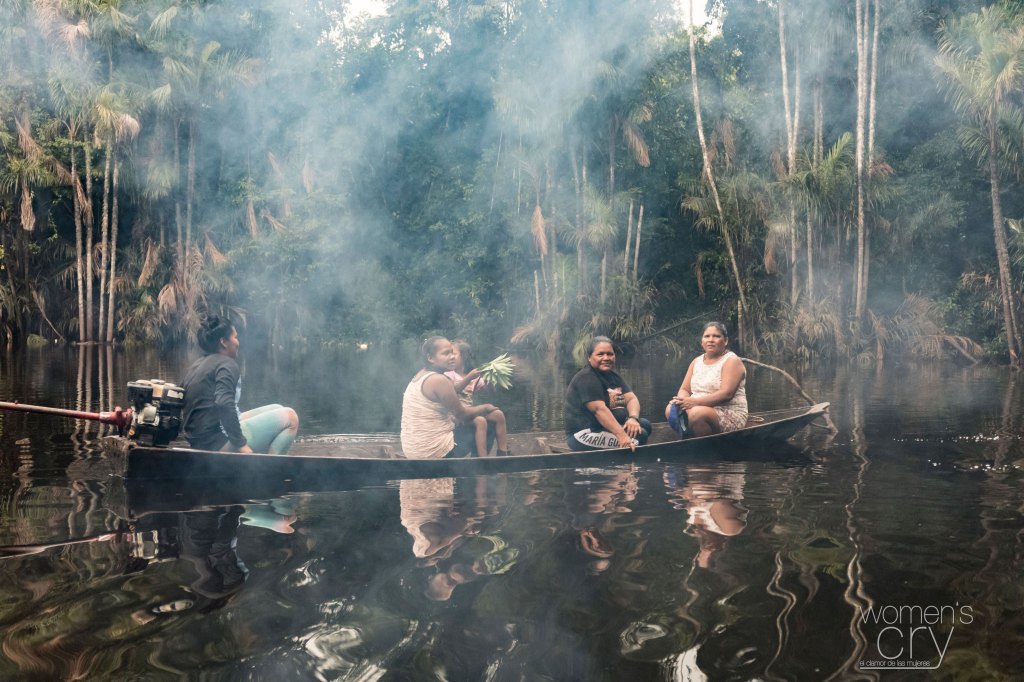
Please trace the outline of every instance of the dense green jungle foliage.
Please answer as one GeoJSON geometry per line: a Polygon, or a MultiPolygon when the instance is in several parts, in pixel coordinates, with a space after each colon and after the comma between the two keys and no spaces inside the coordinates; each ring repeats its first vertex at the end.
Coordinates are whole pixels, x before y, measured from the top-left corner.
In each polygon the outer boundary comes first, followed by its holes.
{"type": "Polygon", "coordinates": [[[734,340],[745,354],[782,353],[797,357],[878,358],[899,354],[1017,363],[1022,354],[1021,298],[1024,250],[1021,146],[1024,141],[1024,12],[1019,4],[920,0],[718,0],[690,31],[688,5],[670,0],[382,0],[380,14],[363,14],[345,0],[0,0],[0,326],[9,344],[29,339],[166,344],[190,341],[204,313],[229,313],[245,326],[247,342],[301,348],[390,343],[438,332],[502,346],[568,350],[596,331],[628,343],[690,344],[702,320],[719,318],[735,324],[734,340]]]}

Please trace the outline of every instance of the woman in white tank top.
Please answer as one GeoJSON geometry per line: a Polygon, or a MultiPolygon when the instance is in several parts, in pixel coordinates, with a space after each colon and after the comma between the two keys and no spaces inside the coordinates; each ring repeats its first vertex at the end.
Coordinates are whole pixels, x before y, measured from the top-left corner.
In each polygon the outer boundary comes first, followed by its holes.
{"type": "MultiPolygon", "coordinates": [[[[426,339],[421,350],[425,366],[411,380],[404,393],[400,435],[403,453],[408,458],[421,459],[468,456],[474,444],[472,427],[467,437],[456,438],[456,423],[470,421],[477,416],[485,416],[499,409],[491,404],[467,406],[459,400],[451,380],[442,373],[455,369],[455,355],[452,343],[446,338],[437,336],[426,339]]],[[[501,433],[498,439],[499,454],[508,454],[507,436],[501,433]]]]}
{"type": "Polygon", "coordinates": [[[744,428],[746,424],[748,409],[745,391],[745,369],[742,362],[736,354],[727,350],[728,336],[724,323],[712,322],[706,325],[702,334],[702,345],[704,353],[693,360],[676,395],[666,408],[666,418],[670,418],[672,406],[685,410],[692,435],[701,436],[744,428]]]}

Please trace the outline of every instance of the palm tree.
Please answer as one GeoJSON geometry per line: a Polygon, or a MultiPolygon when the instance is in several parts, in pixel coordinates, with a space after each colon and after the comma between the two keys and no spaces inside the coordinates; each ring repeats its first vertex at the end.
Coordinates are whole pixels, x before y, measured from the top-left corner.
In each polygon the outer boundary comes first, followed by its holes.
{"type": "Polygon", "coordinates": [[[72,210],[75,227],[75,274],[77,298],[79,342],[86,342],[91,328],[87,325],[85,287],[85,257],[92,257],[85,248],[85,229],[93,230],[91,198],[83,188],[78,165],[79,147],[83,148],[88,165],[90,152],[87,103],[91,95],[92,81],[82,76],[82,69],[77,69],[73,72],[59,68],[51,72],[49,80],[50,96],[55,106],[56,113],[67,132],[70,161],[70,183],[72,187],[72,210]]]}
{"type": "Polygon", "coordinates": [[[201,112],[204,107],[214,100],[222,98],[231,86],[239,84],[251,84],[255,82],[256,61],[236,53],[222,51],[220,43],[210,41],[202,45],[188,45],[183,52],[167,54],[164,59],[164,67],[172,97],[182,111],[188,134],[187,158],[186,162],[185,229],[184,251],[188,263],[187,253],[191,247],[193,234],[193,218],[196,196],[196,153],[200,134],[201,112]]]}
{"type": "Polygon", "coordinates": [[[748,309],[743,281],[740,272],[732,239],[720,198],[711,157],[705,137],[702,118],[696,59],[696,44],[695,27],[693,19],[693,0],[689,2],[689,47],[692,93],[696,127],[703,159],[703,174],[714,200],[719,220],[718,226],[726,246],[728,256],[735,282],[739,301],[737,325],[740,342],[744,344],[747,340],[745,318],[748,309]]]}
{"type": "MultiPolygon", "coordinates": [[[[795,56],[794,93],[790,97],[789,54],[786,39],[786,27],[785,0],[779,0],[778,7],[780,55],[784,120],[786,132],[786,174],[791,175],[795,172],[800,120],[801,65],[800,60],[801,52],[799,43],[794,50],[795,56]]],[[[797,262],[798,240],[796,225],[796,211],[795,206],[791,206],[788,228],[789,238],[790,305],[795,305],[798,293],[797,262]]]]}
{"type": "Polygon", "coordinates": [[[132,40],[135,18],[122,10],[123,0],[54,0],[39,5],[50,35],[60,36],[56,43],[62,49],[58,64],[49,77],[51,95],[69,136],[72,170],[70,174],[76,227],[76,275],[79,285],[79,337],[82,342],[97,339],[112,340],[113,316],[113,281],[116,276],[117,180],[120,173],[120,160],[116,158],[115,145],[137,134],[139,126],[135,111],[128,112],[126,101],[139,98],[130,96],[133,89],[115,79],[115,50],[126,40],[132,40]],[[95,329],[93,318],[93,227],[95,219],[92,203],[92,172],[93,150],[90,137],[103,152],[104,166],[100,226],[99,330],[95,329]],[[76,138],[80,132],[84,138],[85,186],[83,191],[77,168],[76,138]],[[89,76],[91,66],[100,66],[98,58],[102,58],[106,74],[106,84],[99,88],[89,76]],[[90,38],[98,54],[90,54],[86,40],[90,38]]]}
{"type": "MultiPolygon", "coordinates": [[[[177,233],[175,274],[159,296],[162,311],[174,304],[186,334],[191,334],[198,322],[199,306],[203,300],[203,274],[191,269],[204,267],[204,255],[197,246],[194,226],[197,198],[197,152],[200,140],[204,111],[212,104],[228,95],[233,86],[255,83],[257,61],[234,51],[225,51],[217,41],[197,42],[195,24],[202,21],[203,6],[197,4],[176,2],[149,18],[149,26],[140,36],[145,46],[161,58],[163,83],[149,94],[159,116],[158,128],[171,136],[172,162],[158,161],[150,169],[147,190],[154,198],[174,194],[174,219],[177,233]],[[184,193],[174,190],[184,184],[184,193]]],[[[208,239],[205,245],[213,247],[208,239]]]]}
{"type": "Polygon", "coordinates": [[[12,194],[20,208],[20,223],[23,230],[30,232],[34,230],[37,219],[33,203],[33,191],[36,186],[53,184],[55,180],[47,157],[32,138],[27,114],[16,118],[15,124],[18,132],[18,150],[8,148],[6,161],[0,175],[0,192],[12,194]]]}
{"type": "MultiPolygon", "coordinates": [[[[707,183],[695,183],[694,190],[682,201],[682,207],[698,216],[694,226],[708,231],[723,234],[729,231],[731,241],[736,247],[731,256],[736,260],[731,265],[738,269],[742,251],[750,248],[755,236],[766,223],[773,211],[774,203],[769,184],[762,177],[750,172],[731,172],[727,171],[716,177],[717,195],[712,195],[707,183]]],[[[757,345],[750,344],[748,351],[756,355],[759,351],[757,345]]],[[[767,246],[765,258],[770,263],[771,251],[767,246]]]]}
{"type": "MultiPolygon", "coordinates": [[[[808,306],[813,307],[818,299],[819,284],[816,279],[816,263],[828,256],[833,267],[828,269],[838,272],[843,253],[842,247],[844,228],[850,219],[849,206],[853,203],[856,189],[855,162],[851,133],[844,133],[820,160],[815,161],[816,145],[809,155],[805,153],[798,156],[796,170],[781,182],[783,191],[807,216],[807,231],[805,239],[806,280],[805,289],[808,306]],[[825,239],[834,236],[834,246],[829,246],[825,239]]],[[[842,305],[842,295],[834,297],[842,305]]],[[[835,289],[841,292],[841,280],[835,289]]]]}
{"type": "Polygon", "coordinates": [[[139,135],[140,127],[137,112],[141,98],[133,89],[122,87],[116,93],[109,88],[104,88],[94,103],[94,117],[97,137],[105,141],[105,161],[101,231],[103,247],[102,254],[100,300],[100,337],[107,343],[113,342],[115,300],[114,291],[117,269],[118,203],[119,178],[121,163],[119,148],[139,135]],[[107,297],[104,302],[104,292],[107,297]]]}
{"type": "Polygon", "coordinates": [[[870,258],[868,250],[869,234],[866,218],[867,187],[873,163],[876,107],[875,98],[878,68],[878,51],[880,27],[880,0],[874,0],[873,29],[872,24],[871,0],[855,0],[855,30],[857,61],[856,78],[857,97],[856,130],[857,210],[857,249],[855,261],[855,292],[854,325],[855,334],[859,335],[862,331],[867,302],[869,264],[870,258]]]}
{"type": "Polygon", "coordinates": [[[1019,296],[1012,291],[1012,276],[1000,194],[1001,146],[1008,126],[1020,131],[1024,114],[1011,95],[1024,85],[1024,22],[1004,7],[995,5],[961,18],[955,18],[941,24],[939,30],[939,53],[935,61],[944,77],[947,97],[968,126],[981,129],[981,136],[972,136],[967,129],[961,136],[969,150],[987,167],[991,191],[992,214],[1004,327],[1011,365],[1020,366],[1024,349],[1016,317],[1016,307],[1019,296]]]}
{"type": "Polygon", "coordinates": [[[614,208],[610,199],[603,196],[597,188],[589,186],[584,197],[584,218],[585,231],[581,234],[582,240],[602,255],[601,264],[599,296],[599,309],[603,312],[607,294],[608,268],[608,251],[618,232],[614,208]]]}

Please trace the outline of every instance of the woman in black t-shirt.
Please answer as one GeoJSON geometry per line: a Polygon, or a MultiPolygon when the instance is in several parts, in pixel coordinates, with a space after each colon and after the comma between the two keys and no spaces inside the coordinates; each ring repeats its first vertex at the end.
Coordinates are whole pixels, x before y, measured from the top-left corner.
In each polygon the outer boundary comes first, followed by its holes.
{"type": "Polygon", "coordinates": [[[596,336],[587,344],[587,366],[580,370],[570,382],[565,395],[565,426],[568,446],[574,451],[620,447],[633,449],[647,441],[651,431],[650,421],[640,418],[640,402],[628,385],[614,370],[616,358],[612,342],[608,337],[596,336]]]}

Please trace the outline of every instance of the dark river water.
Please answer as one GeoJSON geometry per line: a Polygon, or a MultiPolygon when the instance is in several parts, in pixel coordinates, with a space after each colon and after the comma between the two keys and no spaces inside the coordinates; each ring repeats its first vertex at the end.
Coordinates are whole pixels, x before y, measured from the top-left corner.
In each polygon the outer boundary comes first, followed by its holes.
{"type": "MultiPolygon", "coordinates": [[[[392,481],[361,488],[325,482],[324,489],[223,507],[175,508],[182,492],[153,483],[154,508],[126,508],[124,480],[104,474],[98,425],[39,415],[0,412],[0,656],[0,680],[640,680],[1021,679],[1024,668],[1023,380],[1003,368],[901,365],[803,369],[786,367],[816,401],[829,401],[837,432],[808,428],[775,458],[539,471],[474,478],[392,481]]],[[[280,401],[299,410],[304,435],[397,430],[401,390],[417,368],[410,357],[369,351],[324,357],[245,359],[242,408],[280,401]]],[[[0,399],[92,410],[123,404],[127,380],[181,377],[187,355],[49,348],[0,355],[0,399]]],[[[561,428],[561,393],[574,368],[520,357],[514,389],[498,399],[515,431],[561,428]]],[[[620,363],[652,420],[678,385],[688,358],[633,356],[620,363]]],[[[752,367],[747,384],[753,412],[801,405],[801,397],[779,374],[752,367]]]]}

